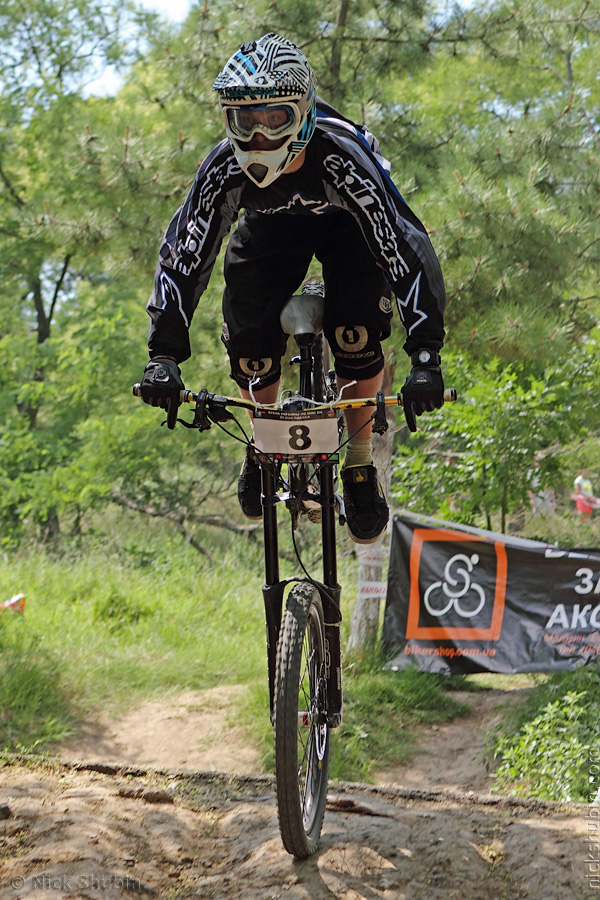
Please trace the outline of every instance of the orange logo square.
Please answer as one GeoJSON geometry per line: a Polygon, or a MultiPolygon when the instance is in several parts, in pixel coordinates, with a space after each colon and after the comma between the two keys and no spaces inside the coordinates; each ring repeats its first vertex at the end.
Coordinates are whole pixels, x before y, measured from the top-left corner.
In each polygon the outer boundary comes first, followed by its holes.
{"type": "MultiPolygon", "coordinates": [[[[435,640],[446,639],[456,640],[495,641],[499,639],[501,630],[505,603],[507,574],[507,561],[505,544],[499,540],[494,542],[496,557],[496,577],[492,616],[489,627],[465,626],[461,627],[427,626],[418,625],[421,606],[421,597],[419,585],[419,575],[421,558],[424,542],[443,541],[451,543],[464,542],[476,542],[489,543],[484,538],[444,529],[425,529],[419,528],[414,530],[410,553],[410,589],[409,606],[406,630],[406,638],[435,640]]],[[[468,558],[458,554],[458,558],[463,559],[468,562],[468,558]]],[[[474,612],[469,612],[468,617],[474,616],[474,612]]],[[[485,603],[485,597],[480,603],[485,603]]]]}

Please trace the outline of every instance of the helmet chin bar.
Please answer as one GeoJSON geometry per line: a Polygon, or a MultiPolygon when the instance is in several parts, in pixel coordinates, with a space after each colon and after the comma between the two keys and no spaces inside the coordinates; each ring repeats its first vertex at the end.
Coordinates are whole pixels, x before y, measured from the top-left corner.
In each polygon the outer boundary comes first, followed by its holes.
{"type": "Polygon", "coordinates": [[[262,151],[245,151],[240,148],[237,142],[230,139],[236,158],[241,169],[258,187],[266,187],[275,181],[282,173],[297,157],[302,150],[295,152],[288,149],[291,141],[287,141],[282,147],[276,150],[262,151]]]}

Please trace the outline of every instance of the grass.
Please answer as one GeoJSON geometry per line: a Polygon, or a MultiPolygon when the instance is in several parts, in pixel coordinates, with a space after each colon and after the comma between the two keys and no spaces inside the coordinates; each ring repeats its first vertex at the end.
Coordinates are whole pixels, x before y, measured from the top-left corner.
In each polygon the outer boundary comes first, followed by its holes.
{"type": "MultiPolygon", "coordinates": [[[[468,706],[456,700],[447,690],[448,682],[439,676],[410,669],[403,672],[384,671],[378,654],[371,654],[344,667],[344,699],[343,724],[333,732],[330,775],[335,780],[372,782],[375,770],[405,762],[413,752],[415,740],[414,725],[444,722],[466,713],[468,706]]],[[[262,679],[249,685],[242,713],[236,720],[243,724],[248,735],[259,746],[264,772],[274,771],[272,730],[265,712],[269,704],[267,683],[262,679]]]]}
{"type": "Polygon", "coordinates": [[[381,669],[382,661],[374,654],[346,668],[344,719],[341,727],[335,734],[332,749],[331,777],[339,779],[371,781],[375,770],[405,762],[414,750],[414,725],[444,722],[466,713],[468,706],[456,700],[446,689],[447,682],[441,677],[411,668],[403,672],[392,672],[381,669]]]}
{"type": "MultiPolygon", "coordinates": [[[[225,684],[245,684],[245,700],[230,713],[246,727],[248,738],[262,753],[264,771],[272,771],[272,736],[268,716],[268,696],[262,596],[262,554],[259,544],[224,534],[205,536],[218,563],[210,562],[158,525],[151,534],[130,524],[91,547],[56,556],[39,548],[0,558],[0,601],[20,592],[26,595],[25,614],[5,613],[0,616],[0,748],[51,749],[97,711],[116,715],[142,701],[225,684]]],[[[385,671],[377,655],[345,661],[343,726],[334,733],[331,774],[336,779],[370,781],[377,770],[400,764],[413,753],[415,726],[451,720],[466,710],[453,694],[456,689],[473,691],[502,686],[503,680],[526,688],[526,702],[511,706],[489,752],[500,759],[499,785],[503,792],[520,792],[551,798],[553,784],[563,783],[562,796],[580,796],[584,771],[575,759],[598,745],[600,678],[597,668],[547,677],[483,675],[445,678],[411,669],[404,672],[385,671]],[[571,756],[555,739],[557,726],[575,742],[571,756]],[[545,763],[551,758],[555,767],[569,758],[565,779],[556,778],[545,763]],[[563,699],[570,691],[576,695],[570,705],[563,699]],[[535,774],[549,771],[545,782],[535,774]]],[[[343,585],[343,645],[347,642],[352,599],[356,593],[357,564],[351,548],[341,545],[340,580],[343,585]]],[[[306,550],[306,561],[313,572],[315,563],[306,550]]],[[[290,564],[283,566],[282,577],[292,574],[290,564]]]]}
{"type": "MultiPolygon", "coordinates": [[[[148,540],[129,527],[91,549],[58,556],[39,549],[0,559],[0,599],[21,591],[26,597],[25,615],[5,614],[0,618],[0,680],[1,684],[0,747],[31,747],[51,749],[56,742],[77,731],[78,724],[99,709],[114,715],[141,701],[228,683],[246,685],[246,701],[231,714],[246,724],[249,739],[263,750],[265,772],[272,768],[262,594],[262,548],[243,539],[224,538],[217,565],[189,549],[179,538],[159,530],[148,540]]],[[[354,663],[346,669],[344,726],[336,733],[332,777],[368,780],[374,768],[406,757],[411,748],[410,726],[421,721],[439,721],[459,713],[461,705],[443,691],[440,679],[423,673],[384,673],[377,658],[354,663]]],[[[342,547],[340,570],[346,599],[355,596],[356,564],[353,552],[342,547]]],[[[350,610],[345,608],[344,641],[348,635],[350,610]]],[[[311,568],[316,564],[306,549],[305,560],[311,568]]],[[[285,551],[287,537],[282,535],[282,546],[285,551]]]]}
{"type": "Polygon", "coordinates": [[[0,621],[0,747],[33,749],[67,737],[76,728],[76,705],[69,693],[61,683],[64,670],[61,658],[45,645],[42,636],[29,634],[23,620],[5,621],[5,615],[0,621]]]}
{"type": "Polygon", "coordinates": [[[247,557],[258,556],[258,549],[248,548],[244,566],[234,551],[216,568],[176,541],[159,541],[151,558],[114,552],[109,549],[75,558],[57,558],[39,551],[10,558],[0,564],[0,597],[6,598],[19,591],[26,595],[25,615],[3,614],[0,636],[3,712],[0,721],[0,746],[56,740],[73,730],[74,722],[86,709],[97,707],[123,709],[139,700],[189,689],[198,690],[219,684],[250,681],[264,666],[264,629],[260,589],[262,569],[247,557]],[[40,721],[37,681],[45,681],[55,726],[53,730],[40,721]]]}

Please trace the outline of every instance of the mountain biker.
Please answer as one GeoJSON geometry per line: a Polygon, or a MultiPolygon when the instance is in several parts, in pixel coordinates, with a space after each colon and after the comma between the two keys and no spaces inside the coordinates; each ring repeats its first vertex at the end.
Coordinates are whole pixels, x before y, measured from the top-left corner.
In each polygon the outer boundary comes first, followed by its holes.
{"type": "MultiPolygon", "coordinates": [[[[206,287],[221,244],[240,212],[244,211],[225,251],[222,339],[229,355],[231,375],[245,398],[250,397],[250,382],[257,402],[276,402],[286,338],[279,324],[280,309],[304,281],[313,256],[320,262],[325,286],[324,331],[334,357],[338,383],[346,399],[373,396],[381,386],[384,359],[381,342],[391,334],[392,290],[407,336],[405,348],[413,366],[402,390],[408,428],[416,432],[416,416],[442,406],[444,388],[439,355],[444,337],[445,288],[439,264],[424,227],[397,191],[376,140],[364,126],[358,127],[316,96],[316,78],[303,52],[290,41],[272,32],[237,49],[214,82],[223,114],[227,137],[202,161],[189,194],[168,227],[160,248],[154,290],[148,303],[150,360],[141,383],[144,402],[165,408],[177,402],[183,386],[179,364],[191,356],[188,331],[196,305],[206,287]]],[[[375,542],[388,521],[389,511],[372,460],[369,408],[345,412],[349,440],[341,474],[350,537],[361,544],[375,542]]],[[[254,519],[262,516],[260,470],[250,446],[238,482],[238,496],[244,515],[254,519]]]]}

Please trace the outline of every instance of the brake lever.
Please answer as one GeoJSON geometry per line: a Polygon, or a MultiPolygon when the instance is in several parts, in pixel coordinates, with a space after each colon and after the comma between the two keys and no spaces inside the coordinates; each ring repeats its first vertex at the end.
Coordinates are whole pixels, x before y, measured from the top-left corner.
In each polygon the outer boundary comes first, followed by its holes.
{"type": "Polygon", "coordinates": [[[388,424],[385,409],[385,399],[383,391],[378,391],[376,395],[376,410],[372,417],[373,422],[372,427],[372,432],[377,434],[382,435],[388,430],[388,424]]]}
{"type": "Polygon", "coordinates": [[[205,431],[211,428],[211,424],[207,408],[207,404],[210,395],[207,389],[203,388],[198,392],[197,396],[193,422],[190,427],[195,428],[200,431],[205,431]]]}
{"type": "Polygon", "coordinates": [[[167,413],[166,426],[167,424],[168,429],[172,430],[176,427],[179,403],[173,401],[170,397],[167,401],[167,405],[166,409],[167,413]]]}

